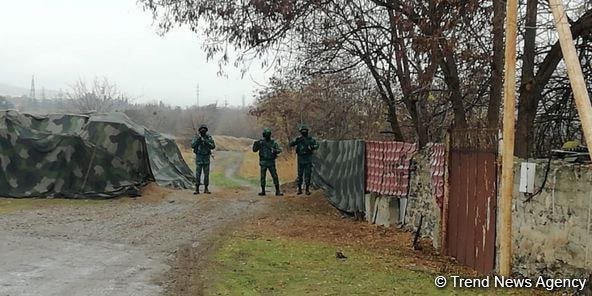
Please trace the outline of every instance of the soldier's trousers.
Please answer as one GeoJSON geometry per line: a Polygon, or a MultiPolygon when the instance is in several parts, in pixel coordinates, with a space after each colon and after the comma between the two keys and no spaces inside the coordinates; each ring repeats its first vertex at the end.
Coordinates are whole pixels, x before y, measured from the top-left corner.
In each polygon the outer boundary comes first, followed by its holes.
{"type": "Polygon", "coordinates": [[[306,185],[306,186],[310,186],[311,180],[312,167],[312,163],[310,162],[298,162],[298,171],[297,184],[300,188],[302,186],[303,182],[303,180],[306,185]]]}
{"type": "Polygon", "coordinates": [[[268,169],[271,175],[275,186],[279,186],[279,180],[275,164],[271,166],[260,166],[260,181],[261,187],[265,187],[266,185],[266,177],[267,171],[268,169]]]}
{"type": "Polygon", "coordinates": [[[209,178],[210,164],[196,164],[196,173],[197,185],[204,184],[202,185],[208,186],[209,184],[209,178]],[[201,183],[201,177],[203,171],[204,178],[203,179],[203,183],[201,183]]]}

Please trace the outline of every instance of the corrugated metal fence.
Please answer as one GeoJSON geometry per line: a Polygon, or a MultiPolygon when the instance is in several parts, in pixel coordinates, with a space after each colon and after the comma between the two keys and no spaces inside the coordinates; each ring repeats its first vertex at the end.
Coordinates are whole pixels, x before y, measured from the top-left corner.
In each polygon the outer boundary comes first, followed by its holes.
{"type": "Polygon", "coordinates": [[[446,158],[446,148],[444,144],[438,143],[430,143],[426,146],[429,150],[430,160],[430,173],[432,177],[432,194],[441,210],[443,209],[444,191],[445,180],[446,158]]]}
{"type": "MultiPolygon", "coordinates": [[[[473,267],[482,273],[486,273],[492,270],[494,261],[495,234],[496,182],[497,175],[496,168],[497,130],[455,130],[451,134],[449,165],[444,144],[430,144],[426,147],[429,158],[429,164],[432,186],[432,195],[440,208],[444,225],[442,233],[447,254],[456,258],[462,263],[473,267]],[[449,180],[450,184],[447,208],[443,210],[445,174],[447,167],[450,173],[449,180]]],[[[343,211],[352,213],[364,212],[364,193],[370,192],[393,197],[406,197],[409,191],[412,158],[418,152],[415,144],[397,142],[357,141],[322,141],[314,159],[313,184],[326,190],[333,205],[343,211]]]]}
{"type": "Polygon", "coordinates": [[[318,151],[314,154],[313,163],[314,168],[312,176],[312,181],[314,186],[324,189],[328,196],[331,204],[342,211],[350,213],[364,212],[364,166],[365,146],[363,141],[359,140],[350,140],[348,141],[320,141],[318,151]]]}
{"type": "Polygon", "coordinates": [[[366,191],[389,196],[402,197],[407,195],[409,187],[410,163],[413,156],[417,151],[417,146],[414,144],[399,142],[388,142],[368,141],[366,144],[366,191]]]}
{"type": "MultiPolygon", "coordinates": [[[[340,210],[351,213],[364,211],[364,192],[370,192],[386,196],[397,197],[406,197],[409,192],[411,159],[418,152],[416,144],[399,142],[389,142],[350,140],[348,141],[321,141],[319,149],[314,157],[313,184],[318,187],[325,189],[332,204],[340,210]]],[[[430,156],[430,172],[432,177],[433,195],[441,208],[444,192],[445,148],[444,144],[429,144],[427,148],[430,156]]]]}

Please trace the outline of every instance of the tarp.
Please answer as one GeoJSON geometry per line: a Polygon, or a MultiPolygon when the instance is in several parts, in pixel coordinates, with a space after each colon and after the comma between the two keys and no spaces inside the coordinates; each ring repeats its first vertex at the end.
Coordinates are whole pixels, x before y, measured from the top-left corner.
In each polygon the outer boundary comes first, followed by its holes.
{"type": "Polygon", "coordinates": [[[363,141],[359,140],[349,140],[345,141],[319,141],[319,148],[315,153],[313,159],[313,168],[312,181],[314,186],[324,189],[328,195],[330,203],[340,210],[349,213],[364,212],[365,174],[364,164],[365,152],[365,146],[363,141]]]}
{"type": "Polygon", "coordinates": [[[147,129],[135,123],[122,113],[115,113],[91,116],[60,114],[41,116],[20,113],[16,111],[0,111],[0,196],[9,197],[27,197],[106,198],[137,192],[138,188],[151,181],[155,181],[160,185],[181,188],[190,188],[194,183],[195,179],[172,138],[147,129]]]}

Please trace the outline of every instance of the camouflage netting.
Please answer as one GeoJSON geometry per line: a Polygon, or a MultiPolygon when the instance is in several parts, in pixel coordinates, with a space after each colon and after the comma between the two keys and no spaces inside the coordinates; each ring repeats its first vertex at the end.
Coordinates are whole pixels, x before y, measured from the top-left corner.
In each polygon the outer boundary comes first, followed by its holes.
{"type": "Polygon", "coordinates": [[[57,114],[44,116],[25,114],[10,110],[0,112],[0,183],[0,196],[9,197],[29,197],[106,198],[129,194],[136,194],[140,187],[151,181],[156,181],[159,185],[180,188],[190,188],[195,180],[193,174],[182,157],[173,139],[145,128],[134,123],[122,113],[90,116],[57,114]]]}
{"type": "Polygon", "coordinates": [[[364,166],[365,156],[365,146],[363,141],[359,140],[349,140],[345,141],[320,141],[318,150],[313,157],[313,168],[312,181],[314,186],[324,189],[328,196],[331,204],[343,212],[354,214],[364,212],[365,176],[365,170],[364,166]]]}

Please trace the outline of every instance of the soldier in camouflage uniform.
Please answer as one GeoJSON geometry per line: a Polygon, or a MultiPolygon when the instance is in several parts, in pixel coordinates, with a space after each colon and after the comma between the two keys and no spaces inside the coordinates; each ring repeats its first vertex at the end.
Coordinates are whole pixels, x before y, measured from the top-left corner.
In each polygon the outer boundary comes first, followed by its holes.
{"type": "Polygon", "coordinates": [[[310,196],[310,188],[312,168],[312,158],[313,152],[319,148],[317,141],[313,137],[309,136],[309,130],[306,125],[302,125],[299,130],[302,135],[295,139],[290,143],[290,147],[296,146],[298,170],[297,184],[298,186],[298,195],[302,194],[302,185],[304,180],[306,194],[310,196]]]}
{"type": "Polygon", "coordinates": [[[261,192],[257,195],[263,196],[265,195],[266,177],[267,170],[269,170],[273,180],[275,186],[276,192],[276,196],[283,196],[280,190],[279,178],[278,178],[275,161],[277,157],[281,152],[281,149],[275,140],[271,138],[271,129],[267,128],[264,128],[263,133],[263,138],[253,143],[253,152],[259,152],[260,164],[260,178],[261,192]]]}
{"type": "Polygon", "coordinates": [[[192,140],[191,146],[193,149],[193,151],[196,155],[196,188],[194,194],[199,194],[199,185],[200,185],[202,170],[204,176],[203,181],[204,189],[204,193],[210,194],[208,187],[209,183],[210,157],[212,153],[211,150],[215,149],[215,144],[213,138],[207,134],[208,129],[206,125],[201,125],[198,130],[199,134],[195,136],[192,140]]]}

